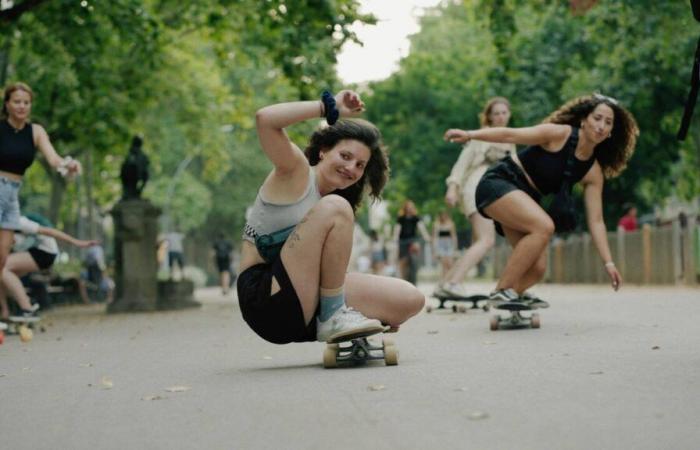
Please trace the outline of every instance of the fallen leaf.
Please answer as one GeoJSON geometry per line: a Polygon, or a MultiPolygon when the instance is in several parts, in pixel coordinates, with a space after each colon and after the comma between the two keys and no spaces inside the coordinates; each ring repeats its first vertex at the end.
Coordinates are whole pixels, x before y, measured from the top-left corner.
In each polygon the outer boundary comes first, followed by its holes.
{"type": "Polygon", "coordinates": [[[108,389],[112,389],[114,384],[111,378],[106,376],[103,376],[101,380],[101,384],[102,388],[108,390],[108,389]]]}
{"type": "Polygon", "coordinates": [[[180,392],[185,392],[191,390],[191,387],[187,386],[177,385],[179,386],[172,386],[164,389],[167,392],[175,393],[180,392]]]}
{"type": "Polygon", "coordinates": [[[473,421],[479,420],[483,420],[489,418],[489,417],[488,413],[481,411],[474,411],[469,414],[468,414],[467,418],[470,420],[475,420],[473,421]]]}
{"type": "Polygon", "coordinates": [[[660,346],[656,346],[652,347],[652,350],[659,350],[660,348],[660,346]]]}

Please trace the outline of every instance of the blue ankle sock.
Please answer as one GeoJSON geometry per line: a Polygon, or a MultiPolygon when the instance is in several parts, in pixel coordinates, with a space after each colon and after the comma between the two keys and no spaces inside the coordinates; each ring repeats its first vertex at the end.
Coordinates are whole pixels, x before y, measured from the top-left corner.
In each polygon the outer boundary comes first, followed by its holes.
{"type": "Polygon", "coordinates": [[[333,314],[345,304],[344,291],[342,287],[338,289],[321,289],[320,300],[320,306],[319,321],[327,321],[333,314]]]}

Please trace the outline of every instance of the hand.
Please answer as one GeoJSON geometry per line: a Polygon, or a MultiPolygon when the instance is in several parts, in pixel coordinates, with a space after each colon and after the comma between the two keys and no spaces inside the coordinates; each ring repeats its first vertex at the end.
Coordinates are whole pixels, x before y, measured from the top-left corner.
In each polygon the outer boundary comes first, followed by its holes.
{"type": "Polygon", "coordinates": [[[447,205],[451,207],[455,207],[456,206],[459,199],[458,198],[457,190],[455,185],[454,184],[450,184],[446,193],[445,197],[445,201],[447,205]]]}
{"type": "Polygon", "coordinates": [[[365,109],[365,105],[360,98],[359,94],[350,90],[342,90],[336,94],[335,99],[336,103],[336,107],[340,113],[340,117],[352,117],[361,114],[365,109]]]}
{"type": "Polygon", "coordinates": [[[606,265],[605,268],[611,280],[612,287],[616,292],[620,288],[622,283],[622,279],[620,274],[617,269],[614,265],[606,265]]]}
{"type": "Polygon", "coordinates": [[[444,140],[449,142],[464,143],[468,142],[471,138],[468,131],[463,130],[459,129],[448,129],[444,135],[444,140]]]}
{"type": "Polygon", "coordinates": [[[73,179],[78,175],[82,173],[82,167],[79,161],[76,160],[69,156],[62,159],[62,161],[58,167],[57,170],[62,176],[69,179],[73,179]]]}
{"type": "Polygon", "coordinates": [[[86,248],[90,247],[94,245],[97,245],[101,242],[97,240],[76,240],[76,241],[75,245],[80,248],[86,248]]]}

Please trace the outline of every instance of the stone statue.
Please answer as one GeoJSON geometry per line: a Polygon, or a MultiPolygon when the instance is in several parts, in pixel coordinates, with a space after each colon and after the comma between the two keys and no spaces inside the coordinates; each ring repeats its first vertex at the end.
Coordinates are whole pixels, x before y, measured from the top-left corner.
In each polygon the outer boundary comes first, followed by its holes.
{"type": "Polygon", "coordinates": [[[149,159],[141,148],[143,143],[142,138],[134,135],[129,153],[121,166],[120,177],[122,182],[123,190],[122,200],[139,199],[144,188],[148,180],[149,172],[149,159]]]}

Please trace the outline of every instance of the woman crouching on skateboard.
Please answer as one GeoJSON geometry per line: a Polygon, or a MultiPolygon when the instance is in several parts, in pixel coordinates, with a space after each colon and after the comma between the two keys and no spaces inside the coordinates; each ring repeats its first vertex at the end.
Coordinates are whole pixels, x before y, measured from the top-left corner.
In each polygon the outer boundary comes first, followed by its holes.
{"type": "Polygon", "coordinates": [[[505,302],[524,302],[540,307],[547,306],[546,302],[524,294],[525,290],[543,278],[546,268],[546,248],[555,228],[553,220],[539,204],[542,196],[559,192],[563,184],[581,182],[583,186],[588,228],[615,291],[621,286],[621,277],[611,257],[602,211],[602,195],[604,179],[617,176],[623,171],[634,150],[639,129],[632,115],[611,98],[596,94],[575,99],[565,104],[538,125],[526,128],[487,128],[471,131],[452,129],[446,131],[444,138],[452,142],[468,142],[471,138],[489,142],[502,142],[527,145],[527,147],[507,157],[487,171],[479,183],[476,192],[477,206],[481,214],[494,220],[500,234],[504,234],[513,249],[494,292],[490,296],[490,302],[496,306],[505,302]]]}
{"type": "Polygon", "coordinates": [[[346,273],[352,248],[355,211],[367,190],[373,198],[378,198],[388,178],[388,161],[382,145],[379,131],[367,121],[337,119],[360,115],[365,105],[356,93],[346,90],[334,96],[325,91],[321,101],[304,101],[276,104],[262,108],[256,114],[257,130],[262,149],[274,166],[259,190],[245,226],[237,291],[243,317],[255,332],[268,341],[279,344],[317,340],[323,342],[382,330],[385,323],[395,328],[422,309],[425,298],[413,285],[398,279],[359,273],[346,273]],[[286,126],[324,116],[329,126],[315,131],[305,152],[291,142],[285,131],[286,126]]]}

